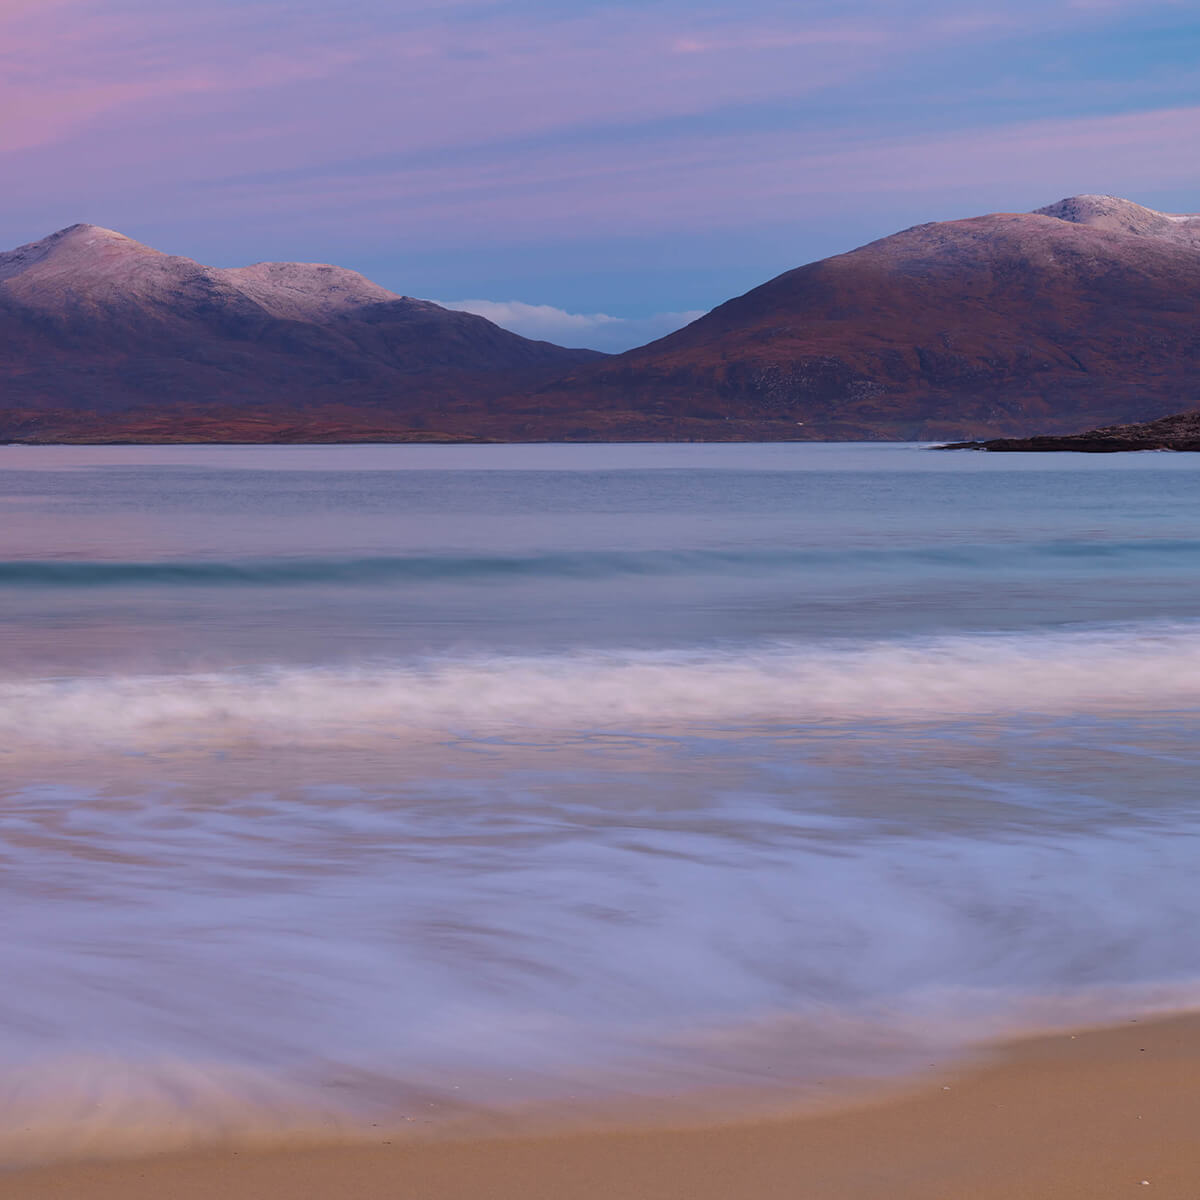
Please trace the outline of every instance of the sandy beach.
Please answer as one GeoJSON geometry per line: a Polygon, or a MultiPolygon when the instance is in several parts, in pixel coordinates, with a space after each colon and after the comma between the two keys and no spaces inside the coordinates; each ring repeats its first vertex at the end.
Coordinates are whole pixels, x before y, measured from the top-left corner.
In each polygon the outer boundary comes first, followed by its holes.
{"type": "Polygon", "coordinates": [[[903,1094],[825,1114],[688,1129],[619,1129],[580,1133],[250,1153],[214,1152],[107,1163],[62,1165],[0,1175],[0,1200],[352,1200],[393,1196],[435,1200],[611,1200],[721,1200],[732,1197],[850,1200],[885,1197],[889,1200],[1084,1200],[1143,1195],[1193,1200],[1200,1192],[1200,1016],[1188,1016],[1028,1040],[1005,1047],[983,1065],[922,1082],[903,1094]]]}

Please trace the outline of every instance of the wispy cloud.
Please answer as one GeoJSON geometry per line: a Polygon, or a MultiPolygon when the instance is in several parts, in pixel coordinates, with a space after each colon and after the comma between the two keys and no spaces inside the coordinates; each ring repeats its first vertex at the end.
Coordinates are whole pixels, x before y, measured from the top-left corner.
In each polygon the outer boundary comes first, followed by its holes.
{"type": "Polygon", "coordinates": [[[301,190],[288,181],[248,181],[239,192],[242,209],[273,212],[278,220],[295,214],[338,213],[355,220],[374,219],[377,236],[418,236],[462,243],[502,237],[512,241],[572,238],[584,227],[593,235],[727,229],[750,223],[779,223],[801,209],[828,221],[852,202],[880,212],[897,206],[897,197],[927,196],[931,211],[943,211],[947,197],[962,196],[968,208],[1010,206],[1024,195],[1041,204],[1078,191],[1128,192],[1135,196],[1190,183],[1200,187],[1200,108],[1187,107],[1102,117],[1039,120],[945,134],[864,139],[849,144],[835,135],[801,137],[790,131],[651,139],[632,147],[590,146],[533,148],[518,156],[480,153],[457,162],[309,181],[301,190]]]}
{"type": "Polygon", "coordinates": [[[582,347],[616,353],[641,345],[667,335],[704,315],[704,310],[660,313],[640,318],[623,318],[601,313],[576,313],[548,305],[530,304],[518,301],[462,300],[458,301],[439,301],[444,307],[474,313],[523,336],[573,347],[582,347]]]}
{"type": "MultiPolygon", "coordinates": [[[[0,150],[52,144],[104,124],[104,135],[153,173],[171,166],[195,179],[241,165],[280,169],[324,164],[331,173],[352,157],[499,144],[559,133],[565,140],[596,127],[625,127],[631,138],[665,120],[716,116],[732,106],[795,106],[830,89],[861,84],[867,97],[887,73],[943,44],[984,45],[997,29],[1032,31],[1109,20],[1111,7],[1079,9],[1077,0],[1035,4],[1020,0],[1002,9],[981,0],[927,0],[899,16],[892,0],[857,0],[849,20],[836,20],[826,4],[782,5],[766,0],[735,6],[727,0],[698,5],[669,0],[621,9],[587,5],[469,6],[470,19],[460,19],[462,4],[349,0],[335,10],[264,0],[196,5],[178,0],[0,0],[0,150]]],[[[887,122],[882,108],[871,119],[887,122]]]]}
{"type": "MultiPolygon", "coordinates": [[[[275,128],[278,154],[312,160],[314,153],[363,153],[471,143],[568,128],[579,123],[641,122],[650,118],[706,111],[715,105],[778,94],[803,95],[867,65],[853,61],[881,40],[844,30],[809,29],[795,22],[765,30],[744,23],[680,38],[676,13],[653,6],[614,18],[611,11],[531,15],[487,11],[466,23],[445,20],[441,10],[404,4],[392,8],[362,0],[339,9],[337,22],[294,14],[273,0],[198,8],[171,0],[160,6],[92,0],[0,0],[1,130],[11,147],[55,140],[123,106],[156,101],[160,126],[178,114],[173,102],[202,92],[225,98],[208,120],[220,126],[230,98],[243,97],[242,118],[275,128]],[[794,52],[790,61],[776,63],[766,76],[745,61],[782,48],[794,52]],[[727,61],[719,74],[693,56],[721,49],[727,61]],[[316,84],[302,94],[272,95],[300,80],[316,84]]],[[[154,112],[133,113],[138,128],[152,129],[154,112]]]]}
{"type": "Polygon", "coordinates": [[[711,33],[680,36],[671,43],[670,48],[676,54],[711,54],[740,52],[779,51],[798,48],[841,46],[875,46],[894,40],[891,32],[882,28],[840,27],[788,28],[758,28],[751,26],[711,33]]]}
{"type": "MultiPolygon", "coordinates": [[[[356,55],[348,48],[318,44],[279,45],[262,36],[252,6],[219,22],[168,6],[148,11],[89,0],[0,0],[0,153],[51,145],[102,127],[106,142],[126,132],[143,135],[178,112],[176,103],[200,96],[213,106],[213,120],[219,122],[237,98],[330,75],[353,65],[356,55]]],[[[160,155],[174,150],[169,142],[156,147],[160,155]]],[[[150,148],[142,142],[142,157],[150,148]]]]}

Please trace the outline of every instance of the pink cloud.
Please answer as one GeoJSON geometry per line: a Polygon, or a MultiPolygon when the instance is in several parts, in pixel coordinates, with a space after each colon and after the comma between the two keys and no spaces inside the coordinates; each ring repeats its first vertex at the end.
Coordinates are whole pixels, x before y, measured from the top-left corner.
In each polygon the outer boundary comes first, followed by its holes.
{"type": "Polygon", "coordinates": [[[0,0],[0,26],[14,19],[30,13],[43,13],[50,9],[68,7],[79,7],[81,0],[0,0]]]}
{"type": "Polygon", "coordinates": [[[523,154],[518,162],[501,155],[468,163],[315,181],[300,191],[286,184],[247,183],[230,187],[221,197],[230,212],[271,213],[275,221],[369,221],[378,236],[464,243],[474,239],[572,237],[584,228],[591,234],[644,233],[725,228],[791,220],[801,204],[808,213],[837,212],[847,206],[895,208],[900,197],[927,195],[931,207],[963,192],[996,197],[995,207],[1011,207],[1013,199],[1029,195],[1029,207],[1081,191],[1114,191],[1133,195],[1186,184],[1200,188],[1200,108],[1180,108],[1124,116],[1040,121],[933,137],[868,141],[847,146],[830,139],[818,146],[789,134],[675,139],[631,147],[581,147],[523,154]]]}
{"type": "Polygon", "coordinates": [[[327,75],[350,65],[353,56],[336,47],[312,45],[283,50],[235,40],[236,51],[230,54],[229,28],[212,29],[212,24],[175,11],[154,14],[107,9],[85,0],[0,0],[0,153],[53,143],[88,129],[121,121],[122,111],[136,115],[139,107],[199,95],[227,99],[262,88],[274,88],[327,75]]]}
{"type": "Polygon", "coordinates": [[[669,47],[676,54],[703,54],[751,51],[775,51],[796,48],[839,46],[872,46],[896,40],[891,33],[881,28],[841,27],[791,30],[744,28],[709,34],[690,35],[676,38],[669,47]]]}
{"type": "Polygon", "coordinates": [[[60,142],[83,130],[99,130],[116,160],[154,173],[186,156],[189,175],[203,177],[252,168],[287,169],[334,161],[532,137],[597,125],[630,125],[706,113],[725,106],[792,102],[832,85],[870,76],[937,39],[984,38],[997,21],[1054,25],[1071,11],[1072,0],[1028,10],[935,2],[902,22],[887,2],[852,25],[813,22],[799,5],[790,16],[739,16],[730,8],[681,24],[677,5],[594,11],[553,19],[494,15],[484,6],[471,22],[448,22],[443,12],[476,0],[442,0],[441,5],[385,8],[357,1],[301,13],[277,0],[254,0],[238,5],[148,4],[143,0],[0,0],[0,151],[60,142]]]}
{"type": "Polygon", "coordinates": [[[35,146],[99,124],[118,134],[125,122],[147,129],[135,105],[153,103],[164,126],[197,95],[226,110],[240,106],[246,123],[274,130],[276,163],[310,161],[315,149],[346,155],[400,151],[534,135],[583,123],[620,123],[704,112],[724,104],[802,95],[874,67],[891,39],[880,32],[805,27],[802,21],[762,28],[731,21],[681,37],[670,12],[631,10],[618,21],[607,11],[565,19],[516,22],[490,17],[453,25],[427,13],[422,23],[404,30],[354,19],[274,22],[277,6],[266,2],[230,9],[131,10],[71,0],[35,5],[10,1],[0,14],[7,54],[0,51],[0,150],[35,146]],[[718,50],[726,61],[718,73],[705,58],[718,50]],[[298,95],[291,86],[299,82],[313,85],[298,95]]]}
{"type": "Polygon", "coordinates": [[[1163,115],[1029,122],[1004,128],[900,139],[872,137],[870,120],[851,135],[778,131],[702,132],[705,115],[726,106],[803,104],[824,87],[870,80],[884,68],[938,44],[983,45],[998,23],[1052,27],[1094,19],[1067,0],[1038,7],[932,3],[902,26],[892,4],[881,2],[854,27],[808,21],[801,6],[744,16],[710,9],[707,18],[666,5],[529,20],[505,17],[483,4],[468,23],[445,19],[458,0],[389,9],[359,1],[301,12],[279,0],[251,0],[235,6],[142,0],[0,0],[0,152],[7,152],[9,209],[54,194],[83,196],[70,215],[122,226],[139,217],[210,223],[257,221],[265,227],[328,228],[364,221],[396,237],[491,240],[726,227],[793,220],[851,194],[859,206],[944,190],[1007,195],[1043,180],[1048,191],[1133,190],[1196,179],[1194,118],[1163,115]],[[664,133],[655,123],[692,117],[687,133],[664,133]],[[388,171],[388,161],[420,163],[388,171]]]}

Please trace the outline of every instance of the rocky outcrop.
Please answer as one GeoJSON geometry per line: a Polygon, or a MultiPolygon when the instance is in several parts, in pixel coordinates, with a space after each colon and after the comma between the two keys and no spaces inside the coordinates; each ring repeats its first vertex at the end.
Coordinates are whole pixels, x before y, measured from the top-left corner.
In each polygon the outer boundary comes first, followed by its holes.
{"type": "Polygon", "coordinates": [[[1190,411],[1139,424],[1106,426],[1071,435],[977,440],[947,444],[936,448],[945,450],[966,449],[999,452],[1069,452],[1102,453],[1157,450],[1178,451],[1200,451],[1200,411],[1190,411]]]}

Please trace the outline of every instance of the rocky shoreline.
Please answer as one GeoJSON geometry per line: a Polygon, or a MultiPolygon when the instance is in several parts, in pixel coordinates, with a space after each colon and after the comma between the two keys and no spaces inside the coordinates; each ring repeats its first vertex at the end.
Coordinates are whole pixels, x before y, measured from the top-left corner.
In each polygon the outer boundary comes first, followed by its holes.
{"type": "Polygon", "coordinates": [[[941,445],[936,449],[955,450],[965,449],[998,452],[1063,452],[1104,453],[1158,450],[1181,451],[1200,451],[1200,410],[1192,410],[1144,423],[1106,426],[1071,435],[1047,435],[1024,438],[1000,438],[981,441],[966,441],[941,445]]]}

